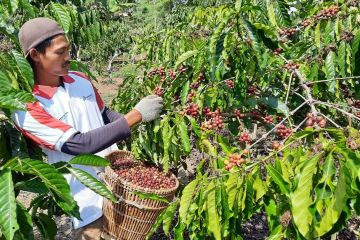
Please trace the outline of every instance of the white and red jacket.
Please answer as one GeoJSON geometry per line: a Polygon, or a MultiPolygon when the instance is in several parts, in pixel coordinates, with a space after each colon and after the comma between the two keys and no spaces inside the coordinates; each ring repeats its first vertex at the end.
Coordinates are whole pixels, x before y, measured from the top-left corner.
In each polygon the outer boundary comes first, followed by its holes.
{"type": "MultiPolygon", "coordinates": [[[[32,92],[38,101],[26,104],[26,111],[16,111],[11,115],[17,128],[27,137],[39,145],[48,158],[48,162],[51,164],[61,161],[67,162],[75,156],[62,152],[62,148],[68,139],[77,134],[82,133],[86,133],[95,129],[101,139],[101,129],[105,124],[102,116],[102,112],[105,108],[104,103],[97,91],[84,74],[77,72],[69,72],[69,75],[63,77],[63,86],[55,87],[40,85],[35,85],[32,92]]],[[[72,193],[80,208],[80,215],[83,221],[73,218],[73,224],[75,229],[86,225],[102,216],[102,206],[103,198],[82,184],[71,175],[65,175],[70,187],[72,193]]],[[[112,151],[117,149],[115,142],[111,142],[112,145],[95,154],[103,157],[112,151]]],[[[93,167],[75,165],[76,167],[86,171],[98,179],[96,171],[93,167]]],[[[130,129],[125,120],[120,118],[120,126],[127,132],[125,137],[130,136],[130,129]]]]}

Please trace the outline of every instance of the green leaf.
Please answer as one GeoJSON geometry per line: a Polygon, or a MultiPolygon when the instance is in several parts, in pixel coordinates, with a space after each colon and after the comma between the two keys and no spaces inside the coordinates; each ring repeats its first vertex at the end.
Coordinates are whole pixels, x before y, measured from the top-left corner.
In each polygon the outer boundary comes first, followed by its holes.
{"type": "Polygon", "coordinates": [[[216,186],[213,180],[212,182],[210,182],[206,190],[208,192],[206,200],[207,219],[208,225],[208,231],[211,232],[216,240],[221,240],[221,232],[219,215],[217,211],[217,207],[216,202],[217,202],[216,197],[216,186]]]}
{"type": "Polygon", "coordinates": [[[4,236],[6,240],[12,240],[16,231],[20,228],[17,221],[16,208],[16,204],[14,188],[12,178],[11,171],[5,167],[0,173],[0,223],[1,231],[4,236]]]}
{"type": "Polygon", "coordinates": [[[312,195],[313,185],[312,180],[314,175],[316,171],[316,166],[318,162],[324,154],[320,153],[305,162],[298,177],[298,182],[297,186],[295,190],[291,195],[291,208],[295,225],[296,225],[300,233],[306,238],[308,238],[310,233],[310,226],[312,219],[312,215],[309,210],[309,208],[312,203],[312,195]]]}
{"type": "Polygon", "coordinates": [[[18,52],[14,50],[13,49],[12,54],[13,56],[16,61],[18,69],[26,82],[25,81],[25,86],[26,86],[28,91],[31,92],[34,84],[34,78],[33,71],[30,64],[29,63],[24,57],[23,55],[18,52]]]}
{"type": "Polygon", "coordinates": [[[80,169],[74,168],[69,168],[71,167],[67,168],[80,182],[98,194],[109,199],[115,203],[116,199],[112,192],[98,180],[90,174],[80,169]]]}
{"type": "Polygon", "coordinates": [[[228,197],[228,205],[230,210],[232,210],[233,209],[236,198],[237,195],[239,190],[239,186],[241,186],[243,182],[243,179],[238,176],[240,175],[236,174],[231,174],[226,182],[226,190],[228,197]]]}
{"type": "Polygon", "coordinates": [[[352,65],[354,69],[353,71],[353,75],[355,76],[359,76],[360,74],[360,30],[358,30],[354,37],[354,39],[352,45],[352,65]]]}
{"type": "Polygon", "coordinates": [[[0,85],[2,88],[2,90],[8,91],[12,89],[11,82],[11,81],[8,77],[8,76],[5,71],[4,71],[0,69],[0,85]]]}
{"type": "Polygon", "coordinates": [[[35,179],[23,181],[17,182],[15,185],[15,189],[24,191],[36,193],[41,194],[45,194],[49,192],[49,190],[46,186],[40,179],[36,178],[35,179]]]}
{"type": "Polygon", "coordinates": [[[138,196],[142,199],[148,199],[160,201],[162,202],[169,203],[168,199],[164,197],[158,195],[154,193],[145,193],[137,191],[133,191],[134,194],[138,196]]]}
{"type": "Polygon", "coordinates": [[[268,165],[266,166],[268,174],[270,175],[273,180],[279,187],[282,193],[288,196],[289,196],[290,192],[290,187],[288,183],[286,182],[278,171],[270,165],[268,165]]]}
{"type": "Polygon", "coordinates": [[[33,240],[34,240],[33,225],[32,219],[26,208],[19,202],[17,202],[16,215],[17,213],[17,219],[19,226],[19,232],[17,232],[21,235],[22,239],[33,240]]]}
{"type": "Polygon", "coordinates": [[[57,232],[57,226],[55,222],[52,218],[45,214],[41,213],[39,213],[39,214],[35,220],[35,222],[39,229],[41,234],[42,234],[45,239],[54,240],[57,232]]]}
{"type": "Polygon", "coordinates": [[[185,153],[190,153],[191,149],[190,139],[188,133],[187,125],[185,123],[184,119],[179,117],[177,119],[177,128],[179,132],[182,145],[183,149],[184,149],[185,153]]]}
{"type": "Polygon", "coordinates": [[[188,51],[182,54],[178,59],[175,64],[174,68],[176,69],[184,62],[190,58],[196,56],[198,54],[198,50],[190,50],[192,51],[188,51]]]}
{"type": "Polygon", "coordinates": [[[192,128],[192,129],[197,136],[197,137],[201,137],[201,132],[200,127],[194,118],[190,116],[187,116],[187,117],[191,124],[192,128]]]}
{"type": "Polygon", "coordinates": [[[315,28],[314,35],[315,33],[314,39],[315,37],[315,44],[320,51],[321,47],[321,21],[319,21],[315,28]]]}
{"type": "Polygon", "coordinates": [[[180,100],[181,98],[181,104],[184,106],[185,105],[187,101],[187,97],[189,92],[190,86],[190,81],[186,81],[182,88],[181,93],[180,100]]]}
{"type": "Polygon", "coordinates": [[[163,219],[163,230],[166,235],[169,236],[170,228],[173,221],[174,217],[176,213],[176,211],[180,202],[181,201],[177,200],[170,204],[166,210],[165,211],[163,219]]]}
{"type": "Polygon", "coordinates": [[[47,187],[53,191],[53,194],[56,194],[58,198],[56,200],[61,208],[66,212],[74,216],[75,216],[76,212],[72,212],[77,208],[77,205],[71,194],[69,185],[63,175],[58,172],[53,166],[38,160],[14,158],[6,163],[4,166],[9,168],[13,170],[38,176],[44,182],[47,187]]]}
{"type": "MultiPolygon", "coordinates": [[[[334,79],[336,75],[336,71],[335,62],[336,54],[332,51],[330,51],[325,60],[325,67],[326,71],[325,71],[327,79],[334,79]]],[[[338,81],[330,81],[328,87],[329,85],[329,92],[334,93],[335,93],[337,84],[338,81]]]]}
{"type": "Polygon", "coordinates": [[[318,238],[329,232],[337,222],[342,212],[346,206],[348,195],[349,189],[351,185],[352,180],[350,172],[347,170],[346,166],[342,165],[340,170],[340,174],[333,197],[332,197],[329,205],[325,209],[325,213],[320,222],[315,228],[318,238]]]}
{"type": "Polygon", "coordinates": [[[275,12],[274,5],[273,1],[271,1],[267,0],[267,11],[269,19],[269,21],[270,21],[272,25],[276,27],[277,25],[275,12]]]}
{"type": "Polygon", "coordinates": [[[180,221],[184,223],[187,223],[187,219],[189,208],[194,196],[196,188],[197,188],[198,184],[198,180],[196,179],[191,182],[183,189],[181,198],[180,203],[180,207],[179,211],[180,221]]]}
{"type": "Polygon", "coordinates": [[[104,167],[109,166],[110,162],[106,159],[96,155],[86,154],[82,154],[84,155],[79,155],[73,158],[69,161],[70,164],[74,164],[90,166],[104,167]]]}
{"type": "Polygon", "coordinates": [[[275,13],[276,13],[277,20],[280,26],[288,26],[290,22],[290,17],[288,13],[289,11],[289,7],[286,1],[284,0],[276,0],[277,6],[275,9],[275,13]]]}
{"type": "Polygon", "coordinates": [[[22,91],[12,91],[14,90],[8,91],[4,91],[0,90],[0,108],[5,108],[11,110],[25,110],[25,105],[27,102],[31,102],[35,100],[32,94],[28,92],[22,91]]]}
{"type": "Polygon", "coordinates": [[[19,4],[21,8],[26,14],[28,16],[31,18],[35,18],[35,12],[33,7],[28,0],[19,0],[19,4]]]}
{"type": "Polygon", "coordinates": [[[51,2],[51,7],[53,11],[57,21],[61,26],[64,30],[66,34],[67,33],[70,31],[71,27],[71,19],[70,15],[68,11],[64,6],[59,3],[57,3],[51,2]]]}
{"type": "Polygon", "coordinates": [[[338,54],[338,60],[339,70],[339,74],[341,77],[345,77],[346,75],[346,44],[345,42],[341,42],[339,47],[338,54]]]}
{"type": "Polygon", "coordinates": [[[269,96],[271,97],[264,97],[258,100],[261,102],[268,105],[269,106],[283,113],[287,116],[289,114],[289,110],[287,106],[284,102],[280,101],[280,99],[276,97],[273,97],[269,96]]]}

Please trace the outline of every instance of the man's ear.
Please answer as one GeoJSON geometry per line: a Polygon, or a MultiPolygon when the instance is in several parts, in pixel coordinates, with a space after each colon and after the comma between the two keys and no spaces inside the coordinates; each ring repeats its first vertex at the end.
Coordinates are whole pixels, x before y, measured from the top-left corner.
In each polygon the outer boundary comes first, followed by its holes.
{"type": "Polygon", "coordinates": [[[34,62],[39,62],[40,60],[40,54],[37,50],[33,48],[33,50],[32,48],[29,52],[29,55],[34,62]]]}

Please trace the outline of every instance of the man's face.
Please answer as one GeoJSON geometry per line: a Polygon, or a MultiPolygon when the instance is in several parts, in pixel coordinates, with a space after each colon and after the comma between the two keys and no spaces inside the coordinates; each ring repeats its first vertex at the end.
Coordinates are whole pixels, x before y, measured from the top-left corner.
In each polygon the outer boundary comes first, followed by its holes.
{"type": "Polygon", "coordinates": [[[69,69],[70,65],[70,60],[69,43],[65,36],[66,35],[59,35],[52,39],[51,45],[47,47],[44,54],[39,53],[39,63],[41,70],[46,72],[52,75],[60,76],[64,76],[68,74],[69,69]]]}

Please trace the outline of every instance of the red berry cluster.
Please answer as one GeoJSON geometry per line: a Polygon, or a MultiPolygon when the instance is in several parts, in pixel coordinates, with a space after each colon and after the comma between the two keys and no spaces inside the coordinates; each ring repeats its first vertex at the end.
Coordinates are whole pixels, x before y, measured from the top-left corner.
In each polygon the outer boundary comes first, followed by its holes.
{"type": "Polygon", "coordinates": [[[257,87],[253,85],[250,85],[247,90],[247,93],[250,94],[255,94],[257,90],[257,87]]]}
{"type": "Polygon", "coordinates": [[[154,94],[161,97],[163,95],[164,91],[164,89],[159,86],[156,86],[153,92],[154,94]]]}
{"type": "Polygon", "coordinates": [[[337,6],[332,6],[328,8],[320,11],[319,13],[314,16],[314,21],[316,22],[322,19],[329,19],[333,17],[338,13],[339,9],[339,7],[337,6]]]}
{"type": "Polygon", "coordinates": [[[274,48],[273,54],[277,56],[281,54],[282,53],[282,49],[280,48],[276,48],[275,50],[274,48]]]}
{"type": "Polygon", "coordinates": [[[158,67],[160,68],[155,68],[150,71],[149,74],[150,76],[154,76],[159,75],[162,77],[165,77],[166,75],[166,73],[164,67],[158,67]]]}
{"type": "Polygon", "coordinates": [[[199,108],[197,104],[191,104],[187,106],[186,110],[186,114],[189,115],[194,116],[192,117],[197,117],[198,113],[198,110],[199,108]]]}
{"type": "Polygon", "coordinates": [[[270,116],[266,116],[264,119],[264,122],[268,124],[273,124],[274,123],[274,119],[273,116],[269,115],[270,116]]]}
{"type": "Polygon", "coordinates": [[[299,68],[301,66],[297,63],[296,63],[288,62],[290,63],[286,63],[284,66],[285,69],[288,70],[293,71],[299,68]]]}
{"type": "Polygon", "coordinates": [[[196,82],[191,83],[190,87],[191,89],[195,89],[199,88],[199,87],[202,81],[203,82],[205,78],[205,75],[201,72],[198,77],[196,82]]]}
{"type": "Polygon", "coordinates": [[[224,161],[225,166],[226,164],[225,168],[228,172],[230,170],[235,166],[239,166],[245,162],[245,159],[242,158],[241,155],[237,154],[230,154],[229,157],[229,159],[224,161]]]}
{"type": "Polygon", "coordinates": [[[307,19],[305,20],[300,24],[304,27],[306,27],[310,25],[311,24],[311,20],[307,19]]]}
{"type": "Polygon", "coordinates": [[[158,190],[159,189],[167,189],[175,187],[176,183],[174,179],[170,178],[169,174],[160,171],[155,167],[149,167],[142,165],[136,165],[130,168],[125,168],[114,170],[120,178],[137,186],[158,190]]]}
{"type": "Polygon", "coordinates": [[[191,91],[187,96],[187,100],[188,102],[192,102],[194,97],[196,96],[196,92],[195,91],[191,91]]]}
{"type": "Polygon", "coordinates": [[[187,68],[183,65],[181,65],[178,70],[179,73],[182,74],[186,72],[187,70],[187,68]]]}
{"type": "Polygon", "coordinates": [[[176,78],[176,72],[174,70],[170,69],[169,72],[169,77],[172,81],[173,80],[176,78]]]}
{"type": "Polygon", "coordinates": [[[309,113],[307,115],[306,125],[307,127],[311,127],[315,125],[315,124],[322,128],[325,128],[326,126],[326,119],[325,119],[321,116],[314,116],[313,114],[309,113]]]}
{"type": "Polygon", "coordinates": [[[285,138],[287,138],[292,132],[293,131],[289,128],[287,128],[282,124],[280,125],[279,125],[277,129],[277,133],[280,137],[285,138]]]}
{"type": "Polygon", "coordinates": [[[283,36],[292,37],[296,34],[298,30],[295,28],[287,28],[283,29],[281,29],[280,28],[279,33],[282,38],[283,36]]]}
{"type": "Polygon", "coordinates": [[[249,133],[244,132],[244,133],[241,134],[239,138],[239,141],[243,143],[247,143],[251,142],[251,139],[249,133]]]}
{"type": "Polygon", "coordinates": [[[275,141],[273,142],[272,143],[272,148],[275,150],[279,150],[281,146],[281,144],[279,142],[275,141]]]}
{"type": "Polygon", "coordinates": [[[242,112],[238,109],[235,109],[234,112],[235,116],[239,118],[239,119],[243,119],[245,116],[245,114],[241,113],[242,112]]]}
{"type": "Polygon", "coordinates": [[[352,40],[354,39],[354,34],[352,32],[348,31],[343,31],[341,34],[341,40],[343,40],[349,43],[353,41],[352,40]]]}
{"type": "Polygon", "coordinates": [[[250,110],[250,115],[252,115],[254,117],[259,117],[259,119],[262,115],[260,111],[256,110],[252,110],[251,112],[250,110]]]}
{"type": "Polygon", "coordinates": [[[229,80],[226,80],[225,82],[227,86],[231,89],[234,89],[235,85],[233,81],[229,80]]]}
{"type": "Polygon", "coordinates": [[[360,100],[355,100],[353,104],[354,107],[360,109],[360,100]]]}
{"type": "Polygon", "coordinates": [[[221,111],[220,109],[216,109],[213,113],[208,107],[205,107],[203,110],[203,115],[204,113],[205,117],[211,117],[210,119],[202,123],[201,128],[203,130],[207,130],[216,129],[216,130],[224,128],[223,127],[223,118],[221,115],[221,111]]]}

